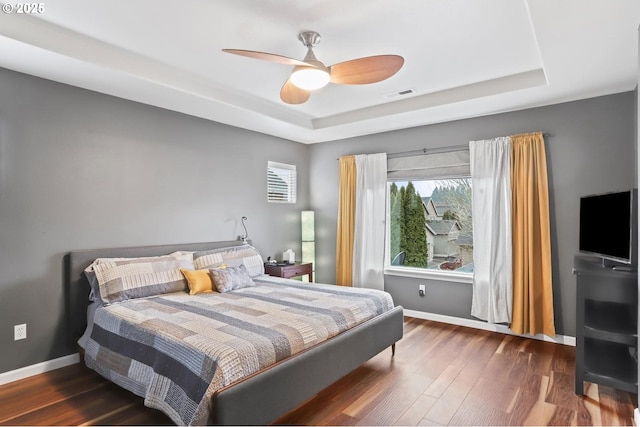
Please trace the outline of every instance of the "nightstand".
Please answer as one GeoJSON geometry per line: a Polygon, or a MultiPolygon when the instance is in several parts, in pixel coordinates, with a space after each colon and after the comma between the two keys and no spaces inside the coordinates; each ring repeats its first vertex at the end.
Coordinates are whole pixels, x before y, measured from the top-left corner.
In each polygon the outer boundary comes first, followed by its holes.
{"type": "Polygon", "coordinates": [[[309,275],[309,282],[313,282],[313,264],[311,263],[296,262],[293,264],[281,265],[277,265],[265,263],[265,273],[269,275],[284,278],[289,278],[298,276],[309,275]]]}

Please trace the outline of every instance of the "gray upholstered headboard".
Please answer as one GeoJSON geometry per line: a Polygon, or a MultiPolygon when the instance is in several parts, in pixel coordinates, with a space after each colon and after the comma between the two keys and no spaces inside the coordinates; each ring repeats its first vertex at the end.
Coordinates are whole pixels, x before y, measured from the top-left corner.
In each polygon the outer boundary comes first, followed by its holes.
{"type": "Polygon", "coordinates": [[[65,266],[69,313],[69,326],[71,340],[75,343],[84,332],[86,325],[86,311],[89,304],[88,298],[90,290],[89,284],[84,274],[84,269],[92,263],[96,258],[115,257],[134,257],[157,256],[168,254],[175,251],[195,251],[243,245],[242,241],[227,241],[162,245],[85,250],[71,251],[65,258],[65,266]]]}

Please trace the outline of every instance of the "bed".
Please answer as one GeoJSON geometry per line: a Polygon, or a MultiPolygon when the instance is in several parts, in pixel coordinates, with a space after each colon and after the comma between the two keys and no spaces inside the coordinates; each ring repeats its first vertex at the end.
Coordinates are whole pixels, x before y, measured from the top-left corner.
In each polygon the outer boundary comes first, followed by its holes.
{"type": "MultiPolygon", "coordinates": [[[[394,307],[387,293],[317,284],[311,284],[259,275],[252,276],[255,286],[232,290],[227,293],[190,296],[188,292],[169,292],[147,298],[125,298],[111,304],[91,303],[87,297],[93,288],[84,272],[96,259],[154,257],[177,253],[213,253],[244,248],[241,241],[199,243],[72,251],[67,258],[67,277],[72,338],[80,339],[86,364],[117,384],[145,398],[145,404],[163,411],[177,424],[266,425],[299,405],[386,348],[393,347],[403,334],[402,307],[394,307]],[[234,351],[242,347],[254,347],[237,338],[252,340],[257,330],[269,325],[272,314],[264,314],[267,306],[292,318],[291,325],[277,324],[277,332],[270,332],[268,351],[254,351],[240,357],[242,365],[219,358],[211,365],[206,365],[197,350],[208,345],[202,338],[208,335],[218,340],[232,328],[234,351]],[[186,345],[176,343],[171,337],[184,335],[184,327],[170,324],[172,316],[190,327],[186,345]],[[200,394],[181,386],[180,381],[191,384],[201,382],[200,394]],[[189,323],[194,315],[207,317],[209,324],[189,323]],[[162,401],[142,388],[161,389],[162,401]],[[167,353],[183,363],[178,367],[166,358],[167,353]],[[129,331],[129,337],[112,333],[115,329],[129,331]],[[152,372],[153,383],[141,387],[152,372]],[[221,323],[229,319],[229,313],[234,313],[230,325],[221,323]],[[300,331],[288,331],[300,322],[300,331]],[[320,325],[321,318],[329,321],[328,325],[320,325]],[[149,335],[149,325],[157,336],[149,335]],[[149,354],[161,355],[151,360],[149,354]],[[375,315],[365,313],[370,308],[375,315]]],[[[254,271],[259,262],[253,260],[254,271]]]]}

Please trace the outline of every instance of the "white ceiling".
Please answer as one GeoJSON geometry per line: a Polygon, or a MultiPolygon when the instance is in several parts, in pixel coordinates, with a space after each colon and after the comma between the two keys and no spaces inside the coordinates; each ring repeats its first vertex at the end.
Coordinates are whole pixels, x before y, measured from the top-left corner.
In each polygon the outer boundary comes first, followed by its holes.
{"type": "Polygon", "coordinates": [[[58,0],[42,3],[43,13],[17,14],[17,2],[0,0],[5,12],[0,14],[0,66],[56,81],[304,143],[319,142],[544,105],[632,90],[636,87],[638,72],[638,27],[640,23],[640,0],[305,0],[146,0],[128,1],[58,0]],[[404,68],[388,80],[371,85],[349,86],[332,84],[312,94],[307,104],[287,105],[280,100],[279,91],[293,67],[224,53],[223,48],[255,50],[302,59],[306,51],[296,36],[305,29],[319,32],[323,39],[313,52],[327,65],[370,55],[397,54],[405,58],[404,68]],[[383,96],[410,88],[416,93],[389,98],[383,96]]]}

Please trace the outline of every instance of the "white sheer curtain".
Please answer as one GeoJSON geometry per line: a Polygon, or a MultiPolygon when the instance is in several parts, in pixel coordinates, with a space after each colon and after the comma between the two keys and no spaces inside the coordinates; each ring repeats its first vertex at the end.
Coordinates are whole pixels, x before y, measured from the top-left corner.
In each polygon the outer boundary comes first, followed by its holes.
{"type": "Polygon", "coordinates": [[[355,156],[357,174],[356,181],[356,204],[353,251],[353,286],[384,290],[384,282],[385,225],[386,213],[386,196],[387,164],[386,153],[355,156]]]}
{"type": "Polygon", "coordinates": [[[511,323],[513,286],[512,269],[512,241],[510,169],[511,145],[509,136],[490,140],[470,141],[470,157],[473,192],[472,199],[472,212],[474,249],[473,253],[474,271],[472,306],[471,315],[491,323],[511,323]]]}

